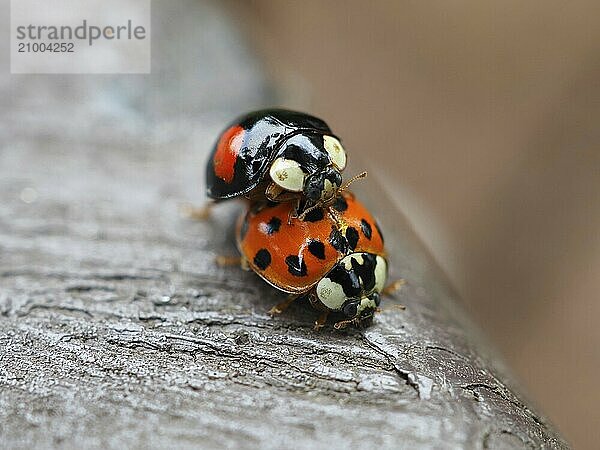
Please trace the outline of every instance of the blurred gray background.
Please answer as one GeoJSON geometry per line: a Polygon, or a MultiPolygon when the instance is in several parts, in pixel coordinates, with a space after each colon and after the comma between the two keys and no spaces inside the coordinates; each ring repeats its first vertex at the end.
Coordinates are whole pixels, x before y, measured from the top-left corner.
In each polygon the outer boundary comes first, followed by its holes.
{"type": "Polygon", "coordinates": [[[500,2],[308,1],[255,0],[227,5],[261,55],[286,105],[308,110],[326,119],[343,140],[357,168],[361,153],[372,178],[379,178],[395,194],[400,206],[460,292],[467,308],[494,340],[532,396],[577,448],[595,448],[600,440],[600,391],[596,383],[600,360],[600,304],[597,285],[600,278],[600,54],[600,4],[596,1],[504,1],[500,2]]]}

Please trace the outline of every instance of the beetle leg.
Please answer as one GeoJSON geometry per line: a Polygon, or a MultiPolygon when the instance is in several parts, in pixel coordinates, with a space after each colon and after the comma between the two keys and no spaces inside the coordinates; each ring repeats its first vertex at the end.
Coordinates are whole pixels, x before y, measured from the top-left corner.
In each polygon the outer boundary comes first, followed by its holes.
{"type": "Polygon", "coordinates": [[[248,270],[249,268],[248,264],[246,259],[240,256],[232,256],[218,255],[215,259],[216,264],[221,267],[240,266],[244,270],[248,270]]]}
{"type": "Polygon", "coordinates": [[[327,320],[329,313],[328,311],[324,311],[315,322],[314,327],[313,327],[315,331],[319,331],[322,327],[323,328],[327,320]]]}
{"type": "Polygon", "coordinates": [[[351,319],[339,321],[334,324],[334,328],[338,330],[345,329],[348,325],[352,324],[356,324],[360,323],[360,322],[356,320],[356,318],[352,319],[351,319]]]}
{"type": "Polygon", "coordinates": [[[196,220],[203,221],[209,219],[211,215],[212,210],[216,202],[207,202],[204,206],[200,207],[195,207],[190,204],[186,204],[182,205],[180,209],[181,213],[184,217],[190,218],[196,220]]]}
{"type": "Polygon", "coordinates": [[[386,296],[392,295],[395,293],[400,290],[400,288],[407,282],[403,279],[398,279],[391,283],[382,290],[382,295],[388,295],[386,296]]]}
{"type": "Polygon", "coordinates": [[[292,221],[292,219],[298,218],[299,217],[298,212],[299,207],[300,209],[301,197],[298,197],[296,201],[295,206],[292,208],[288,214],[288,225],[290,225],[292,221]]]}
{"type": "Polygon", "coordinates": [[[267,198],[271,201],[277,201],[277,199],[284,191],[283,189],[273,182],[272,182],[270,183],[269,183],[265,190],[265,194],[267,198]]]}
{"type": "Polygon", "coordinates": [[[269,316],[274,316],[283,313],[291,304],[294,301],[300,297],[300,295],[294,294],[290,294],[285,300],[279,303],[273,307],[268,311],[269,316]]]}

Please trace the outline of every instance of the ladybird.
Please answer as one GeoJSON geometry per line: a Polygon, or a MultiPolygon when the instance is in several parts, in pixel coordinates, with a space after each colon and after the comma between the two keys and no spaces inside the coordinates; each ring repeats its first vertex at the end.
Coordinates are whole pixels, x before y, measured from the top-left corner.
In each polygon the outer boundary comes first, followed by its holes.
{"type": "MultiPolygon", "coordinates": [[[[244,262],[248,266],[268,283],[281,291],[291,294],[288,301],[281,303],[285,307],[296,298],[307,296],[315,309],[325,312],[316,327],[322,326],[329,312],[341,314],[346,317],[335,324],[335,328],[343,328],[349,324],[363,324],[369,322],[380,305],[381,296],[384,292],[387,275],[387,264],[383,237],[376,221],[363,204],[358,201],[352,193],[346,191],[338,195],[329,207],[314,207],[302,220],[296,217],[288,221],[291,203],[278,203],[260,208],[255,204],[240,216],[236,228],[237,245],[244,262]]],[[[273,312],[281,312],[281,308],[275,307],[273,312]]]]}
{"type": "Polygon", "coordinates": [[[281,109],[265,109],[246,114],[235,121],[222,132],[211,153],[206,170],[207,196],[215,200],[222,200],[242,196],[258,201],[268,200],[278,202],[303,199],[312,204],[328,201],[334,198],[342,182],[342,172],[346,165],[346,153],[339,140],[323,120],[304,113],[281,109]]]}

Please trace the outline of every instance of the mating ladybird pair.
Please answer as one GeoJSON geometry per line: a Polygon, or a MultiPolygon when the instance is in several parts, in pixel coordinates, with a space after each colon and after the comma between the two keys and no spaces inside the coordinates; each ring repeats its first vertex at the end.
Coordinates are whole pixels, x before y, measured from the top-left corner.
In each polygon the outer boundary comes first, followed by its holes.
{"type": "Polygon", "coordinates": [[[387,265],[383,237],[376,221],[366,208],[346,188],[349,183],[342,184],[342,173],[346,165],[346,154],[343,146],[324,121],[304,113],[275,109],[252,112],[239,119],[222,133],[207,164],[207,195],[217,201],[242,196],[249,200],[247,209],[239,218],[236,230],[236,239],[243,267],[249,267],[272,286],[289,294],[287,299],[270,310],[272,314],[280,313],[296,298],[307,297],[314,308],[323,312],[314,327],[322,328],[330,312],[344,318],[336,322],[335,328],[343,328],[350,324],[364,325],[369,323],[379,306],[381,295],[393,288],[385,288],[387,265]]]}

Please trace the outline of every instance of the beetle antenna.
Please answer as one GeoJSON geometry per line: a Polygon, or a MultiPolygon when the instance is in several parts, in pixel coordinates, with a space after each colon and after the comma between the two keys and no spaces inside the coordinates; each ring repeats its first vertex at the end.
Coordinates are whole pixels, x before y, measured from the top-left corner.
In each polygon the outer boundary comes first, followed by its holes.
{"type": "Polygon", "coordinates": [[[348,189],[349,186],[356,181],[366,178],[368,174],[367,171],[363,171],[363,172],[356,175],[343,184],[337,191],[337,195],[338,194],[348,189]]]}
{"type": "Polygon", "coordinates": [[[318,209],[316,208],[322,207],[321,204],[318,203],[314,205],[305,209],[299,216],[296,216],[302,221],[303,221],[306,215],[313,210],[318,209]]]}

